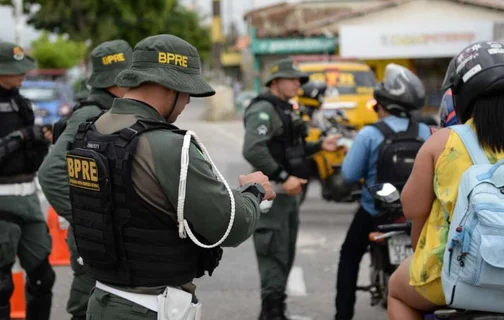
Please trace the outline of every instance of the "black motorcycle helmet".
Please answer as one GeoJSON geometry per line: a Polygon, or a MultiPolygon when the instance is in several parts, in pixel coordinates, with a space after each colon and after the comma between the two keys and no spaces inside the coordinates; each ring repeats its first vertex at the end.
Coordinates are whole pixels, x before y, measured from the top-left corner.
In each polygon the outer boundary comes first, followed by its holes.
{"type": "Polygon", "coordinates": [[[316,108],[320,107],[323,101],[324,96],[327,89],[327,85],[324,81],[314,80],[308,82],[301,86],[298,96],[299,103],[304,105],[308,107],[316,108]]]}
{"type": "Polygon", "coordinates": [[[374,91],[374,98],[378,104],[385,108],[389,112],[395,115],[403,117],[409,117],[411,111],[418,110],[423,107],[425,99],[425,89],[421,80],[412,72],[408,69],[399,65],[391,63],[386,66],[384,81],[377,84],[377,85],[374,91]]]}
{"type": "Polygon", "coordinates": [[[457,56],[456,56],[451,59],[446,72],[442,85],[442,91],[445,92],[450,88],[454,78],[456,69],[455,68],[455,64],[457,56]]]}
{"type": "Polygon", "coordinates": [[[451,89],[456,113],[459,120],[463,123],[471,118],[474,106],[474,100],[478,97],[504,90],[504,44],[497,41],[480,41],[472,44],[462,50],[453,60],[453,65],[454,71],[453,76],[446,80],[443,85],[443,89],[451,89]]]}

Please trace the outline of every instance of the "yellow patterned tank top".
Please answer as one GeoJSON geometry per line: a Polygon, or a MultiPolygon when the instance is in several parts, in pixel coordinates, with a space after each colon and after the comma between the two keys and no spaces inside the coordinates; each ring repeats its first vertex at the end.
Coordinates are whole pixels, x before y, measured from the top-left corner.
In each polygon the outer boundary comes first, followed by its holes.
{"type": "MultiPolygon", "coordinates": [[[[447,240],[449,226],[445,217],[445,211],[451,219],[458,194],[458,185],[462,175],[472,164],[471,159],[462,141],[459,137],[456,132],[452,130],[450,134],[444,150],[441,154],[435,166],[433,184],[435,197],[430,214],[422,230],[410,267],[410,286],[421,286],[427,284],[440,278],[445,248],[447,240]]],[[[496,154],[488,150],[484,150],[491,164],[504,158],[504,153],[500,153],[496,154]]],[[[465,123],[472,126],[472,118],[465,123]]]]}

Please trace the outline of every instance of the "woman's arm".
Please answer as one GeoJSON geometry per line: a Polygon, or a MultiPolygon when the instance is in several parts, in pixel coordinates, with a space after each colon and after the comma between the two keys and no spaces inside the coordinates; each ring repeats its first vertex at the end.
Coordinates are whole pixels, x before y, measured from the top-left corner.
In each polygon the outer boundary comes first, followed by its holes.
{"type": "Polygon", "coordinates": [[[407,219],[412,220],[412,227],[411,236],[413,249],[415,249],[418,239],[430,213],[433,201],[435,196],[433,188],[434,168],[434,157],[431,151],[433,150],[432,139],[428,139],[421,148],[416,156],[413,168],[409,178],[401,193],[401,200],[404,214],[407,219]]]}

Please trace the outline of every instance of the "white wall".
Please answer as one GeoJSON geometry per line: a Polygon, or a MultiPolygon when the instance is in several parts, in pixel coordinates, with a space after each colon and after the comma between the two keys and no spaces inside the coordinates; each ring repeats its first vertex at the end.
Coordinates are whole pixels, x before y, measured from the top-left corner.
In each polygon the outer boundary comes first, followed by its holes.
{"type": "Polygon", "coordinates": [[[355,18],[344,20],[337,24],[330,26],[333,28],[340,24],[356,25],[365,24],[381,24],[386,23],[389,25],[395,25],[399,26],[404,23],[423,23],[431,25],[441,25],[446,22],[459,22],[462,24],[466,21],[477,21],[484,20],[499,21],[504,20],[504,11],[500,11],[472,5],[457,3],[453,1],[445,0],[414,0],[402,5],[379,11],[355,18]]]}
{"type": "MultiPolygon", "coordinates": [[[[15,40],[15,24],[13,16],[13,8],[6,6],[0,6],[0,40],[14,42],[15,40]]],[[[22,47],[26,48],[30,47],[31,42],[36,39],[40,36],[40,32],[31,27],[26,24],[26,17],[23,17],[22,20],[20,36],[20,43],[22,47]]]]}

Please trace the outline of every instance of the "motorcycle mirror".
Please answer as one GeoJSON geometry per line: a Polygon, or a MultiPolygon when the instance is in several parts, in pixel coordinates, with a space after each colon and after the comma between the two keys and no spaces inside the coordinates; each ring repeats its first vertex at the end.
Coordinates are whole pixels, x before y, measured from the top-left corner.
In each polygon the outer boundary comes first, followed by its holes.
{"type": "Polygon", "coordinates": [[[379,200],[386,203],[392,203],[400,199],[400,194],[398,190],[392,184],[388,183],[381,183],[371,186],[369,189],[373,196],[379,200]]]}

